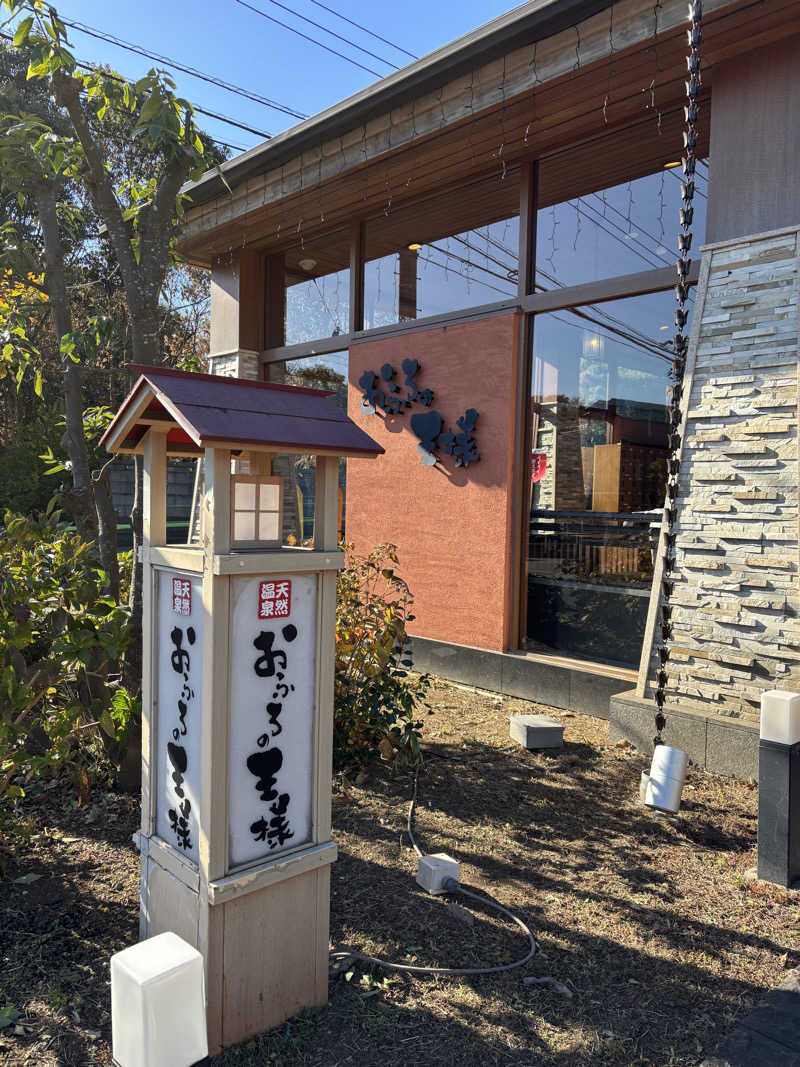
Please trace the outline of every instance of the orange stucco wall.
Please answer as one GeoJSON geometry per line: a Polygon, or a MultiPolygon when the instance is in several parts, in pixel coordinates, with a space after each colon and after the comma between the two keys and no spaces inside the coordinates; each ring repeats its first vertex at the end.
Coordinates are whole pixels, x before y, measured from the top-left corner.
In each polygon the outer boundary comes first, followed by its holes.
{"type": "Polygon", "coordinates": [[[512,313],[460,324],[357,343],[350,347],[348,414],[387,451],[374,460],[347,464],[347,538],[362,553],[381,542],[391,541],[398,547],[399,569],[414,594],[416,620],[409,628],[414,635],[501,651],[515,644],[509,634],[511,531],[510,523],[515,401],[519,329],[518,314],[512,313]],[[479,412],[475,433],[482,460],[465,468],[456,468],[451,457],[445,455],[435,467],[423,466],[410,425],[411,413],[427,410],[414,403],[399,416],[364,416],[359,409],[361,391],[357,384],[362,372],[390,363],[397,371],[395,381],[403,388],[402,360],[415,357],[421,365],[416,386],[434,390],[433,408],[439,411],[446,425],[457,431],[456,419],[472,406],[479,412]]]}

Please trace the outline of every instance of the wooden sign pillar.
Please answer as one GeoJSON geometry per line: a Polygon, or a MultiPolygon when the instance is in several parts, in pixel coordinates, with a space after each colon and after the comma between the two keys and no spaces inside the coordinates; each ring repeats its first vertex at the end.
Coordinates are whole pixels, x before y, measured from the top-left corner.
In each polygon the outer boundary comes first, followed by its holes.
{"type": "Polygon", "coordinates": [[[342,563],[337,545],[338,458],[318,456],[314,549],[239,553],[230,552],[231,451],[206,448],[202,548],[164,545],[165,436],[150,430],[145,444],[144,631],[149,636],[144,697],[145,760],[143,799],[141,914],[142,938],[172,929],[201,950],[206,962],[209,1046],[212,1051],[236,1043],[327,999],[330,866],[337,850],[330,838],[331,760],[336,574],[342,563]]]}
{"type": "Polygon", "coordinates": [[[142,760],[141,937],[172,931],[203,952],[205,968],[209,1051],[213,1053],[278,1024],[306,1008],[324,1004],[327,997],[330,866],[337,856],[330,834],[336,576],[344,561],[337,545],[339,456],[373,458],[383,450],[336,407],[328,392],[153,368],[140,368],[142,375],[103,437],[107,450],[144,456],[142,760]],[[280,481],[270,473],[277,453],[316,456],[314,543],[282,548],[280,481]],[[166,502],[167,456],[201,456],[204,461],[199,544],[167,545],[166,502]]]}

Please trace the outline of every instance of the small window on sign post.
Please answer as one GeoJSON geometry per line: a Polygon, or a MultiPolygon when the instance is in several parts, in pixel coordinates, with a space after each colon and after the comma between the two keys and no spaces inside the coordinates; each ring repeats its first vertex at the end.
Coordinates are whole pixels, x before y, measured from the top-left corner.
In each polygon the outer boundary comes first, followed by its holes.
{"type": "Polygon", "coordinates": [[[280,547],[282,539],[282,478],[254,475],[234,475],[231,479],[231,544],[233,549],[265,547],[280,547]]]}

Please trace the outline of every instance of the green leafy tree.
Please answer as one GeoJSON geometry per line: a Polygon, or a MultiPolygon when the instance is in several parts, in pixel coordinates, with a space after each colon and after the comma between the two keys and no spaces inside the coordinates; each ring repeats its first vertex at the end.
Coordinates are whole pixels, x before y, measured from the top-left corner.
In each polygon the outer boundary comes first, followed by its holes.
{"type": "Polygon", "coordinates": [[[119,662],[129,641],[128,608],[104,593],[108,579],[92,562],[88,544],[66,529],[56,512],[36,521],[7,513],[0,521],[0,766],[0,816],[9,802],[16,801],[44,772],[68,765],[81,768],[88,752],[83,738],[101,739],[127,786],[135,782],[136,749],[127,744],[127,732],[134,725],[137,713],[133,699],[120,685],[119,662]]]}
{"type": "MultiPolygon", "coordinates": [[[[161,352],[160,293],[173,257],[173,246],[182,218],[185,200],[180,188],[219,159],[196,126],[192,106],[176,94],[174,82],[163,72],[154,69],[133,85],[109,70],[82,70],[69,48],[66,29],[55,10],[36,0],[0,0],[15,28],[14,47],[27,65],[27,79],[41,82],[58,112],[49,119],[19,107],[8,112],[0,130],[0,164],[6,181],[16,185],[22,196],[33,196],[41,232],[41,247],[26,246],[25,251],[42,269],[54,330],[64,369],[65,426],[64,443],[69,456],[73,485],[72,509],[79,530],[89,538],[110,525],[91,516],[105,507],[90,478],[84,429],[80,367],[93,361],[107,340],[108,324],[98,319],[81,332],[73,329],[66,266],[66,242],[75,219],[68,193],[74,190],[87,198],[114,257],[124,292],[130,335],[129,355],[135,363],[159,363],[161,352]],[[135,167],[119,145],[123,131],[130,130],[143,165],[135,167]]],[[[132,587],[132,626],[136,637],[141,627],[141,572],[138,567],[132,587]]],[[[141,539],[140,493],[132,517],[135,548],[141,539]]],[[[133,675],[138,674],[138,655],[129,663],[133,675]]],[[[15,345],[24,359],[22,339],[15,345]]],[[[110,555],[101,548],[101,560],[110,555]]],[[[138,637],[130,647],[138,650],[138,637]]]]}
{"type": "Polygon", "coordinates": [[[346,563],[337,580],[334,724],[334,764],[343,769],[364,764],[379,756],[394,763],[418,763],[421,757],[419,743],[423,722],[418,716],[430,684],[429,676],[411,674],[412,663],[405,653],[406,624],[414,618],[411,612],[413,598],[407,584],[397,573],[397,554],[393,544],[378,545],[367,557],[357,556],[350,545],[345,545],[346,563]]]}

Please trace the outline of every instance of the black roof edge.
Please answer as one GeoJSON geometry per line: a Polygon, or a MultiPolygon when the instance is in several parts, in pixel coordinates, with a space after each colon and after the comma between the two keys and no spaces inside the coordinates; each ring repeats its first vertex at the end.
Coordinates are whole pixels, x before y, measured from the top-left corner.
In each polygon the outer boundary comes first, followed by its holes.
{"type": "MultiPolygon", "coordinates": [[[[613,0],[552,0],[512,20],[505,21],[513,11],[487,24],[486,32],[473,31],[354,95],[223,164],[220,168],[231,188],[269,168],[280,166],[309,148],[319,145],[322,139],[334,138],[384,113],[413,96],[419,96],[434,90],[474,68],[515,50],[552,36],[612,6],[613,0]],[[491,30],[497,20],[501,25],[491,30]]],[[[182,191],[191,198],[191,208],[221,197],[227,190],[217,169],[207,171],[198,181],[185,184],[182,191]]]]}

